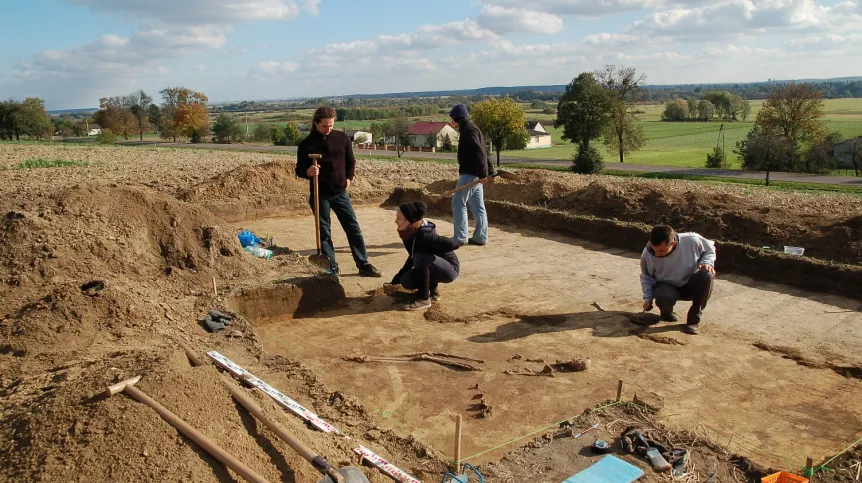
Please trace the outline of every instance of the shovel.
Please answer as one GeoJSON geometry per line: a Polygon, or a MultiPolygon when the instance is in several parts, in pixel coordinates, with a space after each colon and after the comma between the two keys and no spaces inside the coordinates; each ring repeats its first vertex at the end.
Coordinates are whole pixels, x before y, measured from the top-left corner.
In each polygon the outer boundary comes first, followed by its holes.
{"type": "MultiPolygon", "coordinates": [[[[316,236],[316,254],[309,257],[309,261],[313,264],[327,270],[331,268],[329,259],[321,253],[320,215],[319,210],[319,199],[318,176],[314,176],[313,181],[314,193],[313,191],[314,203],[314,208],[316,236]]],[[[318,167],[318,160],[323,156],[319,154],[310,154],[307,156],[313,160],[313,166],[318,167]]]]}
{"type": "Polygon", "coordinates": [[[259,406],[236,385],[225,380],[227,387],[234,399],[256,418],[263,423],[302,457],[313,466],[322,474],[327,475],[317,481],[320,483],[370,483],[361,470],[352,466],[343,467],[337,470],[321,455],[315,453],[276,422],[267,417],[259,406]]]}
{"type": "MultiPolygon", "coordinates": [[[[503,170],[499,170],[494,174],[489,176],[489,178],[499,177],[517,182],[521,182],[521,178],[516,174],[512,172],[503,170]]],[[[467,184],[452,190],[445,193],[441,196],[449,196],[457,192],[465,190],[470,188],[478,184],[483,180],[480,179],[467,184]]]]}

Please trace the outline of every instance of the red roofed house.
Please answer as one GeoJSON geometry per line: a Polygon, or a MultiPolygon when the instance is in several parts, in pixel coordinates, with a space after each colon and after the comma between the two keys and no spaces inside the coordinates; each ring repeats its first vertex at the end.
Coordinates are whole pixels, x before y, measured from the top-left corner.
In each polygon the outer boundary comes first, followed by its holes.
{"type": "Polygon", "coordinates": [[[459,133],[448,122],[421,121],[415,123],[408,128],[408,134],[412,141],[412,145],[418,147],[431,147],[438,149],[443,147],[445,137],[448,136],[450,141],[453,146],[457,146],[459,137],[459,133]]]}

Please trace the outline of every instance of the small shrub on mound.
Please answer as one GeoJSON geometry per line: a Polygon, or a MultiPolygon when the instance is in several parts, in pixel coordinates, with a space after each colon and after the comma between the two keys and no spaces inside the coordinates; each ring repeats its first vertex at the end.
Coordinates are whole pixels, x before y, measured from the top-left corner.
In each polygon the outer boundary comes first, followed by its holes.
{"type": "Polygon", "coordinates": [[[604,166],[603,158],[600,152],[595,148],[591,146],[586,149],[579,148],[578,152],[573,159],[572,171],[581,174],[598,174],[603,170],[604,166]]]}

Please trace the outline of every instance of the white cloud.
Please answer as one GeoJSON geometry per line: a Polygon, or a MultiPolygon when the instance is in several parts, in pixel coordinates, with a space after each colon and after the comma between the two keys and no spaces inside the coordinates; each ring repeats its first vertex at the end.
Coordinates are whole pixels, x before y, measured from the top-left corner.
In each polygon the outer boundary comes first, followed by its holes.
{"type": "MultiPolygon", "coordinates": [[[[653,10],[690,5],[698,5],[706,3],[711,0],[533,0],[529,2],[529,7],[533,10],[560,15],[589,16],[597,16],[630,11],[653,10]]],[[[485,3],[517,7],[522,7],[525,3],[521,0],[486,0],[485,3]]]]}
{"type": "Polygon", "coordinates": [[[201,72],[205,70],[205,65],[203,64],[199,64],[196,68],[197,71],[201,72]]]}
{"type": "Polygon", "coordinates": [[[855,47],[862,45],[862,34],[839,35],[837,34],[827,34],[823,35],[805,37],[791,40],[786,45],[797,50],[814,50],[855,47]]]}
{"type": "Polygon", "coordinates": [[[157,70],[160,74],[166,74],[170,72],[171,71],[167,68],[163,66],[159,66],[158,65],[157,70]]]}
{"type": "Polygon", "coordinates": [[[564,29],[563,19],[554,14],[516,8],[511,8],[493,5],[484,5],[476,21],[481,26],[499,34],[515,32],[521,32],[545,34],[556,34],[564,29]]]}
{"type": "MultiPolygon", "coordinates": [[[[135,83],[137,79],[154,69],[164,75],[168,70],[155,64],[167,59],[196,54],[223,47],[235,23],[260,20],[292,20],[303,12],[317,16],[320,0],[149,0],[67,0],[104,13],[124,15],[128,20],[140,22],[141,28],[129,38],[107,33],[89,44],[60,51],[45,51],[16,66],[16,75],[5,81],[4,90],[19,97],[35,92],[41,95],[49,105],[61,101],[78,105],[91,105],[101,96],[110,94],[122,85],[135,83]]],[[[195,69],[202,72],[205,67],[199,64],[195,69]]]]}
{"type": "Polygon", "coordinates": [[[728,0],[722,2],[695,8],[678,8],[653,13],[634,23],[629,31],[654,36],[670,36],[677,39],[684,38],[729,38],[742,35],[762,34],[771,31],[784,29],[789,31],[804,29],[838,29],[862,22],[862,11],[858,2],[845,2],[831,7],[816,4],[813,0],[728,0]]]}
{"type": "Polygon", "coordinates": [[[301,1],[285,0],[106,0],[69,0],[73,3],[84,5],[101,12],[124,14],[140,19],[156,20],[165,24],[176,24],[195,25],[212,23],[227,24],[245,21],[270,20],[293,20],[304,11],[312,15],[317,15],[320,0],[307,0],[301,1]]]}
{"type": "Polygon", "coordinates": [[[702,49],[698,52],[698,56],[704,57],[719,58],[733,57],[739,55],[749,55],[754,51],[748,47],[738,47],[734,45],[722,45],[720,46],[709,46],[702,49]]]}
{"type": "Polygon", "coordinates": [[[253,74],[257,74],[265,76],[270,76],[287,74],[295,72],[300,68],[300,64],[293,62],[285,62],[267,61],[259,64],[257,68],[253,72],[253,74]]]}
{"type": "Polygon", "coordinates": [[[603,33],[599,34],[592,34],[585,37],[584,41],[588,44],[596,46],[621,46],[634,44],[643,41],[643,37],[638,35],[611,33],[603,33]]]}
{"type": "MultiPolygon", "coordinates": [[[[404,59],[404,65],[411,66],[409,59],[415,59],[427,52],[454,45],[472,42],[501,40],[501,36],[479,25],[473,19],[436,25],[420,25],[412,34],[382,35],[372,40],[365,40],[328,44],[321,48],[309,51],[302,63],[319,69],[336,68],[347,63],[367,62],[372,53],[389,59],[404,59]]],[[[414,66],[427,68],[427,64],[413,62],[414,66]]]]}

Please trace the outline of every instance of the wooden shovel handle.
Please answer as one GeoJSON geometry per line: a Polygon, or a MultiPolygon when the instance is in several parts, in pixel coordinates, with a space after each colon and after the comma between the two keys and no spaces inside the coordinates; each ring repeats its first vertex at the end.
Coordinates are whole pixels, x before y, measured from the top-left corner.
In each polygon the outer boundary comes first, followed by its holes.
{"type": "Polygon", "coordinates": [[[194,428],[139,389],[132,385],[127,385],[124,390],[131,397],[155,410],[162,418],[224,465],[235,472],[247,481],[255,483],[270,483],[266,479],[244,464],[219,446],[202,433],[194,428]]]}
{"type": "MultiPolygon", "coordinates": [[[[452,190],[445,193],[444,194],[443,196],[448,196],[460,191],[462,191],[472,187],[482,182],[483,179],[479,179],[477,180],[452,190]]],[[[498,175],[493,175],[490,177],[496,176],[498,175]]]]}
{"type": "Polygon", "coordinates": [[[316,454],[276,422],[268,418],[263,412],[261,408],[238,387],[234,384],[224,380],[230,393],[247,411],[264,424],[299,454],[304,459],[310,463],[323,473],[328,475],[337,483],[344,483],[344,480],[326,460],[316,454]]]}
{"type": "MultiPolygon", "coordinates": [[[[319,192],[318,177],[316,174],[313,178],[314,191],[313,195],[314,199],[314,207],[316,238],[317,250],[317,254],[321,254],[321,242],[320,223],[319,200],[319,192]]],[[[314,168],[318,166],[317,162],[318,156],[310,156],[312,159],[314,168]]]]}

